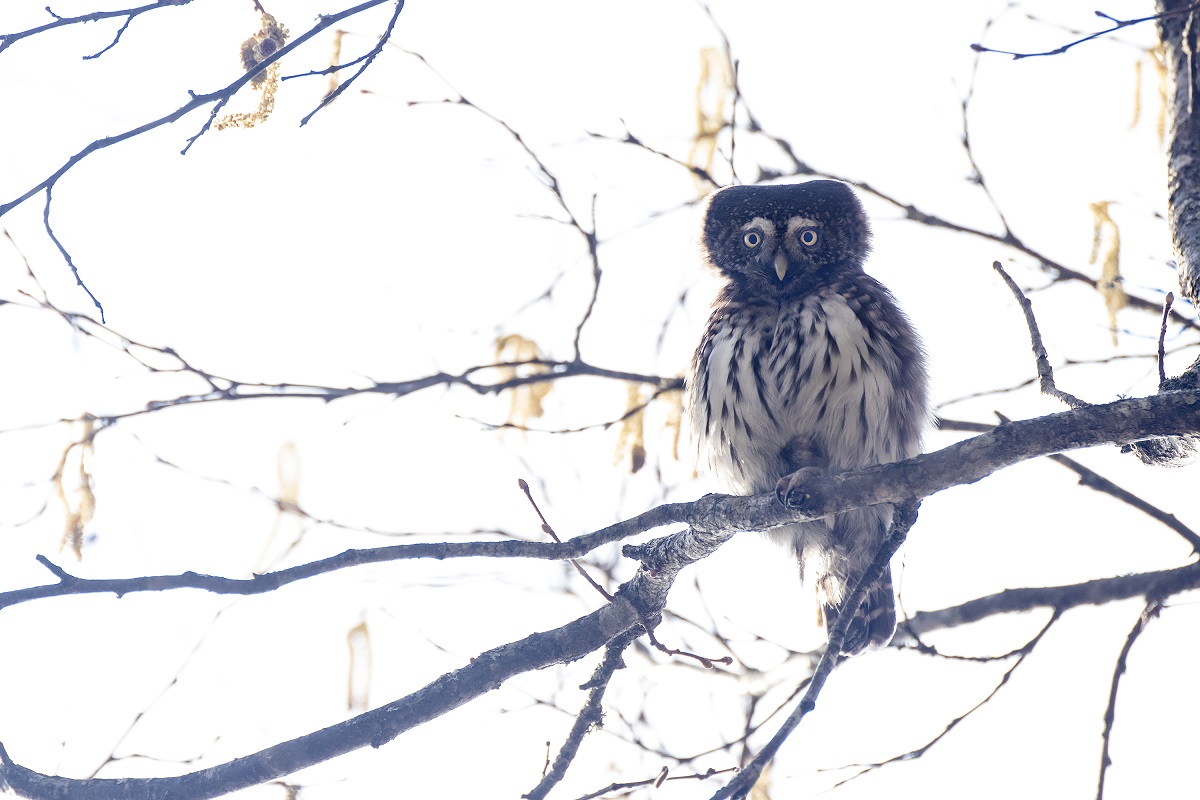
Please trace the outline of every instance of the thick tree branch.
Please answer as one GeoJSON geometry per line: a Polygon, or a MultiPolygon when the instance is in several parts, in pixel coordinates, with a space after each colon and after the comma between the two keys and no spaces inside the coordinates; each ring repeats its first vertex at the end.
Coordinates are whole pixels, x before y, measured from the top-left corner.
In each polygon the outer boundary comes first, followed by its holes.
{"type": "MultiPolygon", "coordinates": [[[[818,478],[806,485],[810,497],[795,507],[816,517],[845,509],[884,502],[900,502],[910,497],[922,498],[946,488],[974,482],[1002,468],[1033,457],[1103,444],[1123,444],[1153,437],[1190,434],[1200,428],[1200,392],[1175,392],[1143,398],[1117,401],[1001,425],[984,434],[904,462],[877,466],[856,472],[818,478]]],[[[769,527],[780,523],[771,518],[769,527]]]]}
{"type": "Polygon", "coordinates": [[[620,598],[594,612],[557,629],[532,635],[481,654],[464,667],[444,675],[414,693],[346,721],[211,768],[169,778],[75,779],[41,774],[14,763],[0,745],[0,784],[6,783],[18,796],[43,800],[166,800],[184,797],[193,800],[215,797],[282,777],[312,765],[367,746],[380,747],[405,732],[493,690],[512,676],[556,664],[572,662],[599,648],[640,622],[631,600],[620,598]]]}
{"type": "MultiPolygon", "coordinates": [[[[686,521],[691,527],[683,532],[625,548],[626,555],[642,560],[643,566],[602,609],[554,631],[535,635],[485,654],[469,666],[441,678],[419,692],[351,720],[229,763],[176,778],[83,781],[40,775],[3,759],[2,776],[18,793],[31,798],[108,798],[209,797],[286,775],[304,767],[366,745],[378,746],[405,731],[489,691],[513,674],[575,659],[600,648],[638,623],[651,631],[660,618],[670,587],[681,570],[715,550],[739,530],[760,530],[872,503],[899,502],[974,481],[1004,466],[1059,450],[1200,430],[1200,392],[1177,392],[1079,409],[998,427],[979,436],[912,460],[815,480],[798,511],[781,508],[771,493],[748,498],[710,495],[691,503],[660,507],[636,519],[562,544],[513,542],[459,544],[461,555],[520,553],[538,557],[580,555],[597,544],[673,521],[686,521]]],[[[1124,576],[1056,590],[1018,590],[955,609],[916,615],[901,628],[916,633],[1006,610],[1021,610],[1035,605],[1107,602],[1123,592],[1128,596],[1149,593],[1162,598],[1196,584],[1198,564],[1154,576],[1124,576]]],[[[82,591],[137,591],[216,582],[241,594],[261,590],[256,587],[369,560],[385,560],[401,553],[446,557],[454,543],[352,551],[331,559],[240,582],[192,575],[96,582],[74,578],[46,561],[60,584],[26,590],[23,599],[82,591]]]]}

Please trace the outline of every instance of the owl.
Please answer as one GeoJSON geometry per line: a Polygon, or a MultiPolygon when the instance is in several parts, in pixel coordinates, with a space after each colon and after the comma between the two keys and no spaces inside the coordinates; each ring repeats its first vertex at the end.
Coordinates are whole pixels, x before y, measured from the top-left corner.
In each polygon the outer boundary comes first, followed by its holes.
{"type": "MultiPolygon", "coordinates": [[[[705,259],[724,281],[693,360],[688,381],[690,424],[704,463],[733,492],[746,495],[774,490],[781,503],[818,471],[835,473],[910,458],[919,452],[922,433],[929,419],[926,359],[919,337],[887,288],[863,271],[872,235],[863,207],[850,187],[838,181],[815,180],[799,184],[727,187],[712,194],[706,205],[701,242],[705,259]]],[[[851,588],[873,560],[888,531],[894,508],[885,504],[848,511],[819,520],[773,529],[769,535],[795,553],[803,580],[815,587],[827,626],[832,627],[851,588]]],[[[897,624],[890,566],[854,614],[841,649],[844,656],[889,643],[897,624]]]]}

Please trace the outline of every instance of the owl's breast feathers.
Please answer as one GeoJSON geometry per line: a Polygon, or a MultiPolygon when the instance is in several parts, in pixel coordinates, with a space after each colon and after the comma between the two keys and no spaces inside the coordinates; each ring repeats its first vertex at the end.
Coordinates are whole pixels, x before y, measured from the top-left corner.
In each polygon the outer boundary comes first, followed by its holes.
{"type": "Polygon", "coordinates": [[[692,396],[689,406],[693,433],[708,458],[710,470],[742,493],[769,491],[781,476],[807,464],[843,470],[904,459],[919,453],[921,432],[926,422],[926,376],[923,353],[915,331],[886,288],[864,273],[855,273],[803,296],[777,301],[738,297],[732,286],[720,295],[693,361],[689,385],[692,396]]]}

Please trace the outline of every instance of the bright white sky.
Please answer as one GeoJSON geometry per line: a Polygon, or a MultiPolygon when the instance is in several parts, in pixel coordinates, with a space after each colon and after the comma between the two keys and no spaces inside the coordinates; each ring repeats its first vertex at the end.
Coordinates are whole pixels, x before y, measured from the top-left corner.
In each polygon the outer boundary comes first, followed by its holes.
{"type": "MultiPolygon", "coordinates": [[[[457,96],[402,48],[419,52],[460,92],[514,127],[559,177],[575,214],[586,220],[594,192],[605,273],[582,353],[599,366],[677,375],[690,357],[715,286],[697,267],[691,178],[664,160],[587,136],[633,134],[682,159],[691,145],[701,48],[719,46],[719,36],[695,3],[408,3],[389,46],[353,90],[299,129],[327,86],[321,77],[285,82],[273,118],[253,131],[211,132],[180,157],[208,110],[87,158],[55,186],[51,221],[116,331],[147,344],[172,347],[199,368],[240,380],[341,385],[409,378],[491,361],[497,334],[525,334],[552,357],[566,357],[592,282],[580,237],[540,216],[559,213],[522,151],[498,126],[466,108],[407,103],[457,96]],[[554,282],[553,302],[533,302],[554,282]]],[[[46,482],[73,430],[44,426],[0,436],[0,591],[46,582],[37,552],[91,577],[199,571],[233,576],[394,540],[318,525],[286,556],[279,552],[297,528],[248,489],[278,494],[277,457],[289,441],[300,455],[300,503],[316,516],[389,531],[509,530],[533,537],[538,528],[514,482],[529,478],[557,531],[567,536],[715,488],[669,457],[661,407],[647,415],[650,466],[636,477],[612,463],[617,429],[557,437],[482,432],[476,420],[503,422],[510,400],[438,390],[406,398],[263,402],[172,410],[124,422],[99,437],[92,467],[99,504],[82,565],[57,550],[63,515],[46,482]]],[[[346,632],[365,618],[374,644],[373,705],[409,692],[484,649],[566,621],[595,606],[562,593],[579,580],[556,564],[386,564],[243,601],[183,594],[36,602],[0,611],[0,634],[9,645],[0,682],[0,739],[15,759],[38,770],[87,776],[111,750],[214,764],[345,718],[346,632]],[[121,734],[179,676],[122,744],[121,734]]],[[[1101,22],[1076,2],[891,4],[751,1],[712,4],[739,58],[746,101],[760,123],[815,168],[854,179],[961,224],[997,230],[995,215],[968,176],[960,110],[981,33],[994,48],[1052,48],[1101,22]]],[[[975,157],[1014,230],[1035,249],[1087,272],[1094,201],[1113,200],[1127,287],[1152,300],[1175,286],[1161,213],[1166,205],[1149,25],[1046,59],[983,58],[969,117],[975,157]]],[[[115,23],[75,26],[17,43],[0,55],[0,203],[20,195],[92,140],[136,127],[238,76],[237,45],[258,26],[249,0],[200,0],[135,19],[120,45],[97,60],[80,60],[110,42],[115,23]]],[[[1110,498],[1081,494],[1070,473],[1050,463],[1030,463],[930,499],[903,555],[902,602],[910,610],[942,607],[1009,586],[1046,585],[1183,564],[1188,550],[1178,537],[1110,498]]],[[[1068,614],[992,706],[967,721],[915,765],[894,765],[837,790],[836,798],[931,794],[1090,796],[1113,661],[1141,605],[1136,602],[1068,614]]],[[[394,796],[397,783],[416,796],[517,796],[537,781],[547,737],[557,744],[571,720],[534,699],[575,707],[591,662],[527,678],[378,752],[359,753],[302,774],[306,798],[394,796]]],[[[1020,383],[1033,373],[1021,312],[989,266],[1005,249],[901,222],[892,207],[867,197],[877,234],[870,271],[893,289],[927,339],[937,402],[1020,383]]],[[[888,757],[922,744],[986,694],[1002,671],[882,652],[844,666],[775,769],[773,798],[806,797],[845,776],[817,769],[888,757]]],[[[153,374],[26,305],[0,308],[0,431],[88,413],[116,413],[203,386],[179,377],[153,374]]],[[[1176,796],[1196,747],[1195,702],[1180,690],[1196,665],[1195,608],[1180,600],[1141,639],[1122,688],[1109,797],[1176,796]]],[[[791,564],[756,538],[746,536],[694,570],[707,610],[683,581],[672,599],[681,612],[717,616],[731,638],[761,635],[806,650],[820,643],[791,564]]],[[[647,694],[648,717],[675,753],[713,747],[711,720],[737,736],[739,700],[726,679],[684,668],[648,668],[636,657],[637,672],[612,690],[632,708],[647,694]]],[[[1033,296],[1055,362],[1152,352],[1156,320],[1126,311],[1115,349],[1098,295],[1059,286],[1033,296]]],[[[41,196],[1,219],[60,309],[90,311],[43,229],[41,196]]],[[[590,739],[562,798],[653,775],[659,764],[604,733],[590,739]]],[[[1152,473],[1107,449],[1079,459],[1179,516],[1196,480],[1190,469],[1152,473]]],[[[555,387],[538,428],[577,427],[620,416],[625,387],[585,381],[555,387]]],[[[1062,371],[1062,387],[1093,401],[1154,391],[1154,363],[1141,359],[1062,371]]],[[[993,653],[1024,643],[1045,620],[1040,614],[931,638],[948,652],[993,653]]],[[[945,416],[984,422],[1060,410],[1028,390],[946,406],[945,416]]],[[[348,23],[343,57],[368,49],[391,12],[385,7],[348,23]]],[[[0,300],[35,291],[13,249],[0,242],[0,300]]],[[[298,0],[267,5],[295,35],[333,5],[298,0]]],[[[285,75],[327,65],[333,39],[326,33],[285,63],[285,75]]],[[[40,2],[0,9],[0,32],[46,22],[40,2]]],[[[736,145],[743,178],[756,161],[784,167],[785,161],[747,136],[736,145]]],[[[127,759],[101,775],[178,772],[180,765],[127,759]]],[[[714,784],[675,783],[663,797],[708,797],[714,784]]],[[[1010,265],[1024,286],[1047,283],[1024,258],[1010,265]]],[[[95,10],[87,0],[62,0],[51,7],[64,17],[95,10]]],[[[1148,2],[1105,9],[1121,17],[1153,13],[1148,2]]],[[[659,634],[700,648],[684,625],[659,634]]],[[[958,437],[930,435],[931,450],[958,437]]],[[[778,651],[761,647],[764,671],[778,651]]],[[[1195,350],[1168,362],[1178,372],[1195,350]]]]}

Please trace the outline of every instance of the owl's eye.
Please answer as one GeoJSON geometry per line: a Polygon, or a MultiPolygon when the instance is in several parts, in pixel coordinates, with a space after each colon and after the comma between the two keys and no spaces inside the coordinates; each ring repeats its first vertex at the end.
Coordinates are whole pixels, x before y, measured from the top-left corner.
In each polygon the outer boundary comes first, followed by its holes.
{"type": "Polygon", "coordinates": [[[804,246],[811,247],[816,245],[819,240],[819,232],[814,228],[806,228],[799,232],[799,240],[804,246]]]}
{"type": "Polygon", "coordinates": [[[744,245],[748,248],[752,249],[757,247],[762,243],[763,239],[762,234],[756,231],[750,231],[745,233],[742,240],[744,245]]]}

